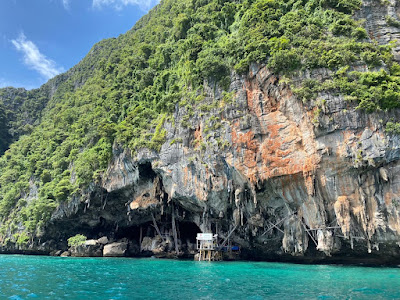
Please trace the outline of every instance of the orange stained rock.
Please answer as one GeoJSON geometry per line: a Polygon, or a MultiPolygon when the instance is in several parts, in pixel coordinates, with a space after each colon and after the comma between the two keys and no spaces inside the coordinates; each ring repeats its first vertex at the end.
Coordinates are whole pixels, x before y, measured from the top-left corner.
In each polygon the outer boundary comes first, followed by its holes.
{"type": "MultiPolygon", "coordinates": [[[[311,196],[314,192],[314,178],[320,159],[313,141],[313,127],[310,121],[305,120],[301,124],[289,119],[284,112],[278,109],[282,106],[282,102],[291,101],[292,94],[288,86],[281,89],[276,89],[277,78],[270,74],[263,74],[262,78],[269,76],[268,80],[264,81],[254,77],[246,81],[243,87],[246,91],[248,108],[251,115],[258,119],[257,138],[253,130],[241,132],[241,118],[231,122],[231,132],[233,152],[227,159],[254,184],[261,181],[280,176],[299,174],[303,177],[305,187],[311,196]],[[276,96],[276,91],[280,93],[279,97],[276,96]],[[308,144],[304,145],[306,139],[308,144]]],[[[261,71],[269,73],[266,69],[261,71]]]]}
{"type": "MultiPolygon", "coordinates": [[[[264,114],[273,112],[278,110],[279,106],[279,102],[275,98],[270,96],[268,91],[267,86],[275,86],[278,80],[276,76],[270,76],[268,80],[264,82],[262,87],[259,84],[258,79],[267,77],[269,72],[265,67],[257,74],[257,78],[253,78],[245,81],[245,88],[247,96],[247,102],[250,112],[259,117],[264,114]]],[[[289,98],[292,94],[289,88],[286,88],[281,91],[281,96],[289,98]]]]}
{"type": "Polygon", "coordinates": [[[257,166],[256,156],[256,152],[252,150],[245,150],[244,154],[244,158],[243,164],[248,168],[256,168],[257,166]]]}
{"type": "Polygon", "coordinates": [[[315,191],[313,190],[315,190],[314,181],[314,176],[305,176],[305,184],[307,189],[307,193],[310,195],[314,195],[315,191]]]}
{"type": "Polygon", "coordinates": [[[200,140],[201,140],[202,136],[202,128],[200,124],[196,129],[194,133],[194,135],[195,139],[200,140]]]}
{"type": "MultiPolygon", "coordinates": [[[[358,132],[347,130],[346,132],[346,130],[342,132],[343,137],[343,141],[342,143],[338,143],[338,146],[337,153],[342,156],[347,156],[347,146],[349,146],[353,148],[357,146],[356,144],[358,143],[364,130],[364,129],[358,132]]],[[[372,128],[371,131],[375,131],[372,128]]]]}
{"type": "Polygon", "coordinates": [[[334,204],[334,208],[336,216],[337,221],[341,228],[343,235],[347,238],[349,237],[350,229],[350,204],[349,199],[345,196],[339,196],[334,204]]]}
{"type": "Polygon", "coordinates": [[[134,210],[139,209],[145,209],[152,205],[157,204],[160,202],[156,199],[155,199],[153,195],[151,195],[151,191],[150,190],[146,190],[141,196],[139,196],[132,201],[129,205],[130,205],[130,209],[134,210]]]}
{"type": "Polygon", "coordinates": [[[313,174],[316,170],[319,157],[317,155],[314,155],[306,157],[303,166],[303,173],[306,174],[313,174]]]}
{"type": "MultiPolygon", "coordinates": [[[[251,87],[247,87],[249,88],[246,88],[247,97],[247,101],[250,112],[254,113],[254,102],[253,104],[254,98],[254,93],[252,88],[251,87]]],[[[245,84],[248,85],[249,85],[249,83],[245,84]]]]}
{"type": "MultiPolygon", "coordinates": [[[[279,133],[279,130],[284,126],[280,124],[270,124],[272,125],[268,125],[267,127],[270,137],[270,138],[274,138],[278,137],[279,133]]],[[[275,112],[276,113],[272,113],[271,116],[273,118],[275,117],[277,113],[275,112]]],[[[287,137],[281,137],[284,139],[287,137]]]]}
{"type": "Polygon", "coordinates": [[[251,130],[245,133],[239,132],[237,131],[235,127],[232,127],[232,142],[235,147],[236,145],[236,149],[238,150],[242,148],[244,148],[252,151],[256,151],[258,148],[258,143],[256,139],[255,141],[254,134],[251,130]]]}
{"type": "Polygon", "coordinates": [[[261,107],[260,106],[260,98],[264,100],[261,102],[261,106],[265,106],[262,104],[264,103],[267,97],[261,90],[260,87],[254,85],[253,81],[246,81],[246,87],[247,101],[248,107],[250,112],[258,117],[262,115],[261,107]]]}
{"type": "Polygon", "coordinates": [[[189,178],[189,170],[187,166],[185,166],[183,170],[184,176],[183,182],[185,186],[187,186],[189,178]]]}
{"type": "Polygon", "coordinates": [[[197,148],[200,146],[200,142],[203,140],[202,136],[202,132],[203,130],[201,125],[199,125],[196,129],[194,133],[194,147],[197,148]]]}
{"type": "Polygon", "coordinates": [[[315,154],[310,156],[304,150],[301,144],[301,133],[294,123],[288,125],[276,124],[284,118],[281,112],[274,112],[269,114],[266,118],[270,124],[265,127],[268,133],[260,145],[253,132],[249,131],[245,133],[240,132],[238,123],[233,124],[231,128],[233,145],[239,159],[235,164],[238,169],[251,178],[251,180],[254,184],[259,179],[264,180],[273,177],[298,173],[304,173],[307,187],[310,194],[313,194],[313,178],[308,178],[316,169],[319,162],[319,156],[315,154]],[[256,163],[259,156],[261,164],[256,163]],[[256,168],[256,171],[251,170],[256,168]]]}
{"type": "Polygon", "coordinates": [[[257,170],[258,169],[253,169],[248,173],[248,177],[251,183],[255,184],[256,183],[260,180],[260,176],[257,170]]]}

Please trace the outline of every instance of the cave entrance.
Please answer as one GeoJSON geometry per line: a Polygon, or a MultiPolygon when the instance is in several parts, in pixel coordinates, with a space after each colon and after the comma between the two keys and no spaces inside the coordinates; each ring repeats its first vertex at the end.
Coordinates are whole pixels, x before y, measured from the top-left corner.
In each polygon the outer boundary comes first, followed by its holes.
{"type": "MultiPolygon", "coordinates": [[[[158,235],[158,234],[152,222],[147,222],[142,224],[128,227],[119,228],[117,232],[115,232],[115,238],[118,239],[126,238],[130,240],[140,241],[140,231],[142,231],[142,238],[146,236],[153,238],[158,235]]],[[[181,221],[177,223],[177,234],[178,238],[182,243],[186,243],[188,241],[191,243],[195,243],[197,234],[202,232],[198,226],[195,223],[187,221],[181,221]]],[[[170,223],[158,223],[159,229],[164,238],[167,236],[173,236],[171,225],[170,223]]]]}
{"type": "MultiPolygon", "coordinates": [[[[317,256],[321,254],[321,253],[317,248],[317,246],[311,237],[309,235],[308,240],[308,244],[307,251],[306,251],[308,255],[317,256]]],[[[314,240],[317,241],[317,238],[315,234],[314,240]]]]}
{"type": "Polygon", "coordinates": [[[154,229],[151,222],[147,222],[140,225],[138,225],[127,227],[121,228],[116,232],[115,233],[115,238],[118,239],[126,238],[129,240],[133,240],[139,242],[141,237],[148,236],[153,237],[155,236],[154,229]]]}
{"type": "Polygon", "coordinates": [[[154,179],[157,175],[152,168],[152,166],[150,162],[144,162],[146,163],[139,164],[138,168],[139,170],[139,174],[140,178],[145,179],[150,179],[150,180],[154,179]]]}
{"type": "Polygon", "coordinates": [[[193,244],[196,243],[196,239],[197,233],[201,233],[202,232],[198,226],[195,223],[186,221],[180,222],[178,222],[179,236],[180,240],[185,244],[187,240],[188,241],[193,244]]]}

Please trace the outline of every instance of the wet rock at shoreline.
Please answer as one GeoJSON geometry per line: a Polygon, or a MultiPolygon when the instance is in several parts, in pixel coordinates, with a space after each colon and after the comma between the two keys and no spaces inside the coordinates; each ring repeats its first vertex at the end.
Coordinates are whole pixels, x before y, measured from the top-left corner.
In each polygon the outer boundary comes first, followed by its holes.
{"type": "Polygon", "coordinates": [[[114,243],[108,244],[104,246],[103,252],[103,256],[106,257],[121,257],[126,256],[127,252],[128,244],[127,242],[116,242],[114,243]]]}

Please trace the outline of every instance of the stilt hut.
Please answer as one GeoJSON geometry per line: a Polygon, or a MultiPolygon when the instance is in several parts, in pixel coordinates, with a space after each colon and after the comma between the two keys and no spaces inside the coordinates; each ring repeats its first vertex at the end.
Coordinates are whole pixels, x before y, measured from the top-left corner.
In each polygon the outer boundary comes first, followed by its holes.
{"type": "Polygon", "coordinates": [[[201,261],[217,261],[222,260],[222,256],[219,248],[218,241],[218,236],[217,234],[213,235],[212,233],[198,233],[196,238],[197,244],[197,250],[199,251],[198,256],[198,260],[201,261]]]}

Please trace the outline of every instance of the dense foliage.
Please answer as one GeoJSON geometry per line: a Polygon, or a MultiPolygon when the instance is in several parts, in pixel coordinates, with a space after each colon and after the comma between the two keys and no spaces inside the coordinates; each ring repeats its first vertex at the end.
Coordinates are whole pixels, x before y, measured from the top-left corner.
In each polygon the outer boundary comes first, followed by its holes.
{"type": "MultiPolygon", "coordinates": [[[[361,5],[361,0],[250,0],[238,1],[216,0],[164,0],[127,33],[117,38],[103,41],[94,46],[88,55],[64,77],[58,77],[59,84],[44,110],[40,124],[29,130],[22,130],[24,123],[14,125],[22,133],[28,133],[15,142],[0,160],[0,217],[2,224],[0,235],[15,231],[22,224],[30,236],[40,234],[44,224],[58,204],[86,191],[89,183],[100,179],[111,157],[113,144],[122,144],[134,151],[142,147],[159,150],[165,139],[163,125],[177,105],[191,107],[202,100],[203,86],[205,82],[227,88],[231,72],[246,73],[253,62],[264,63],[277,74],[290,79],[299,72],[317,68],[327,68],[336,73],[335,77],[322,83],[307,81],[298,83],[296,91],[305,101],[326,89],[343,93],[369,111],[398,107],[399,79],[399,66],[393,63],[390,46],[381,46],[371,43],[361,21],[355,21],[351,16],[361,5]],[[361,73],[352,72],[352,65],[365,64],[373,71],[361,73]],[[27,201],[32,184],[38,187],[37,199],[27,201]]],[[[44,92],[40,89],[31,93],[40,95],[44,92]]],[[[39,106],[43,103],[39,95],[37,102],[39,106]]]]}
{"type": "Polygon", "coordinates": [[[34,127],[40,123],[42,113],[50,98],[51,91],[57,80],[53,79],[38,89],[28,91],[23,88],[15,88],[9,87],[0,89],[0,154],[1,156],[11,143],[19,139],[20,136],[31,133],[34,127]]]}
{"type": "Polygon", "coordinates": [[[7,110],[4,105],[0,102],[0,155],[7,149],[11,141],[11,136],[9,132],[8,122],[7,115],[7,110]]]}
{"type": "Polygon", "coordinates": [[[72,247],[76,247],[82,245],[86,242],[87,238],[86,236],[80,234],[76,234],[78,235],[73,236],[69,238],[68,237],[67,243],[68,241],[68,246],[72,247]]]}

